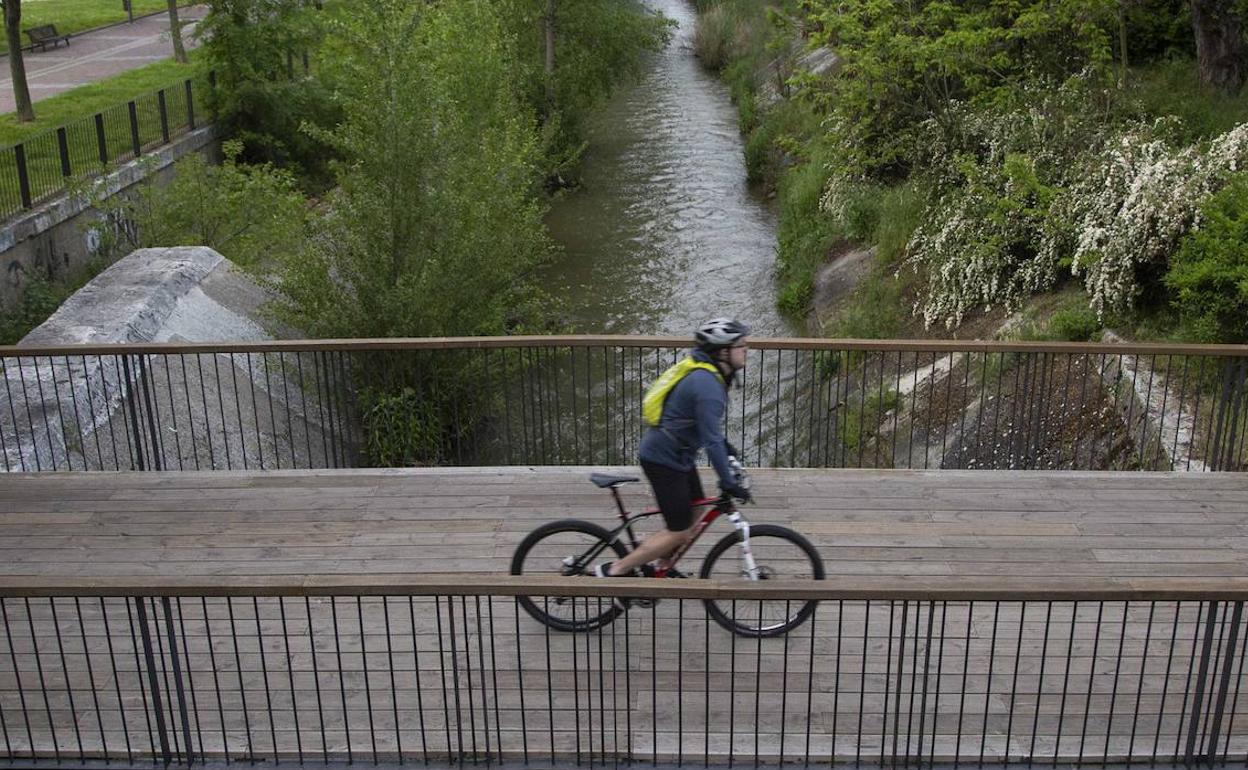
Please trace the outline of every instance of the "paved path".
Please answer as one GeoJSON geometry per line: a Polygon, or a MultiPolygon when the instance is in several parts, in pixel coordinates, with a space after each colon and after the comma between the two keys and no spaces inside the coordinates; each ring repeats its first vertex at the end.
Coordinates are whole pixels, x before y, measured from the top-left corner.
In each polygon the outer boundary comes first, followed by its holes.
{"type": "MultiPolygon", "coordinates": [[[[69,47],[62,45],[44,52],[25,52],[25,62],[31,97],[35,102],[85,84],[96,82],[129,70],[172,57],[172,46],[167,12],[78,35],[71,38],[69,47]]],[[[0,82],[0,113],[13,112],[15,105],[7,57],[0,57],[4,61],[0,70],[5,76],[0,82]]],[[[207,13],[206,5],[179,9],[179,18],[184,22],[197,21],[207,13]]],[[[195,25],[186,25],[183,30],[183,40],[189,50],[198,44],[191,34],[195,25]]]]}

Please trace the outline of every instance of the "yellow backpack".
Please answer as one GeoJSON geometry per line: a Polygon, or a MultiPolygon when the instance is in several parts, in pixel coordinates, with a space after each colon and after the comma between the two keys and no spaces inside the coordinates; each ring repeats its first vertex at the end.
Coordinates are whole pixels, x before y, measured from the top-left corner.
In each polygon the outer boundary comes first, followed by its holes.
{"type": "Polygon", "coordinates": [[[644,395],[642,403],[642,413],[644,421],[650,426],[659,426],[665,399],[673,388],[690,373],[696,369],[703,369],[713,372],[723,383],[723,376],[713,364],[699,361],[687,356],[670,367],[651,384],[644,395]]]}

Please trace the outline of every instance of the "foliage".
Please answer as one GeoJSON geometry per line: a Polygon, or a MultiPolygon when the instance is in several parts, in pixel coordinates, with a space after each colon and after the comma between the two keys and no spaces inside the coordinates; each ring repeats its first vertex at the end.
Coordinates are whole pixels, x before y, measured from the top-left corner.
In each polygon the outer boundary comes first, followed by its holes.
{"type": "MultiPolygon", "coordinates": [[[[1033,293],[1046,290],[1072,274],[1081,276],[1098,318],[1130,308],[1194,220],[1199,201],[1222,185],[1227,174],[1244,162],[1248,127],[1236,129],[1208,143],[1175,146],[1175,120],[1116,128],[1104,112],[1087,108],[1097,102],[1096,80],[1076,79],[1057,87],[1020,88],[1017,104],[997,111],[968,105],[950,111],[954,130],[935,131],[928,163],[940,194],[910,244],[911,264],[928,282],[916,308],[927,324],[957,325],[972,308],[1002,305],[1012,310],[1033,293]]],[[[824,199],[835,200],[836,187],[831,184],[824,199]]]]}
{"type": "Polygon", "coordinates": [[[867,0],[860,2],[813,0],[811,16],[819,28],[814,41],[832,47],[842,59],[842,68],[824,95],[832,115],[831,132],[836,135],[842,151],[841,165],[851,177],[866,175],[888,179],[906,175],[913,169],[934,123],[945,128],[949,107],[960,102],[992,100],[1017,83],[1039,76],[1063,77],[1110,62],[1110,40],[1107,29],[1115,4],[1110,0],[972,0],[955,4],[940,0],[867,0]]]}
{"type": "Polygon", "coordinates": [[[317,79],[303,75],[303,57],[315,51],[324,34],[325,16],[301,0],[209,0],[209,11],[195,32],[204,41],[203,50],[209,67],[217,74],[218,86],[214,105],[224,134],[244,141],[243,160],[255,163],[298,164],[310,177],[323,179],[328,173],[327,161],[333,158],[326,145],[301,129],[301,125],[333,126],[339,117],[330,100],[331,89],[317,79]]]}
{"type": "Polygon", "coordinates": [[[749,58],[752,64],[764,43],[766,10],[765,4],[754,0],[717,0],[713,2],[702,3],[693,38],[693,50],[703,65],[712,70],[721,71],[732,63],[749,58]]]}
{"type": "Polygon", "coordinates": [[[502,333],[530,291],[531,271],[550,251],[533,191],[537,182],[538,144],[535,122],[516,93],[514,38],[508,34],[501,10],[485,0],[451,0],[428,8],[397,0],[384,0],[361,7],[337,27],[353,52],[341,65],[355,88],[339,93],[344,119],[336,129],[316,134],[344,158],[336,190],[309,254],[283,262],[277,285],[286,298],[285,310],[300,327],[322,336],[372,337],[502,333]]]}
{"type": "Polygon", "coordinates": [[[201,154],[190,154],[175,164],[173,178],[166,184],[160,184],[151,173],[128,194],[112,196],[94,204],[114,226],[104,229],[101,253],[120,256],[134,249],[158,246],[208,246],[239,265],[255,267],[296,259],[304,250],[309,217],[307,204],[290,172],[267,165],[251,166],[238,162],[241,145],[234,140],[224,145],[225,159],[220,165],[211,163],[201,154]]]}
{"type": "Polygon", "coordinates": [[[1206,143],[1175,148],[1157,136],[1156,128],[1129,131],[1107,145],[1063,198],[1057,217],[1069,223],[1066,232],[1073,235],[1072,272],[1081,276],[1097,315],[1128,309],[1139,295],[1145,270],[1160,274],[1180,239],[1197,221],[1199,205],[1211,194],[1226,185],[1231,175],[1248,161],[1248,123],[1206,143]]]}
{"type": "Polygon", "coordinates": [[[585,123],[594,108],[611,95],[619,85],[639,76],[646,53],[661,50],[670,38],[670,22],[634,0],[555,0],[555,68],[551,84],[544,68],[545,47],[544,22],[547,0],[507,0],[497,3],[508,35],[512,37],[513,76],[522,100],[540,118],[543,128],[542,150],[547,159],[547,172],[573,163],[584,149],[585,123]],[[555,103],[547,103],[548,84],[555,103]]]}
{"type": "Polygon", "coordinates": [[[782,178],[777,192],[780,204],[777,257],[777,269],[780,288],[779,305],[783,311],[796,314],[804,312],[809,306],[813,290],[813,277],[832,246],[843,235],[837,221],[820,210],[819,202],[825,177],[824,165],[817,159],[788,169],[782,178]]]}
{"type": "Polygon", "coordinates": [[[15,345],[31,331],[46,321],[60,306],[64,301],[103,270],[107,265],[102,259],[92,259],[65,281],[55,281],[43,276],[37,276],[27,282],[22,288],[22,294],[15,307],[0,313],[0,345],[15,345]]]}
{"type": "Polygon", "coordinates": [[[410,386],[396,389],[365,387],[359,394],[360,412],[364,429],[365,443],[363,449],[366,462],[374,467],[399,467],[414,464],[418,458],[438,456],[441,440],[435,403],[410,386]]]}
{"type": "Polygon", "coordinates": [[[1194,60],[1187,58],[1162,60],[1136,69],[1120,105],[1123,120],[1150,121],[1162,116],[1173,116],[1179,119],[1173,140],[1190,143],[1207,140],[1231,130],[1237,125],[1248,122],[1248,90],[1232,97],[1197,85],[1197,69],[1194,60]]]}
{"type": "Polygon", "coordinates": [[[1200,210],[1201,226],[1185,237],[1170,263],[1164,282],[1174,293],[1174,303],[1179,311],[1181,324],[1187,338],[1205,342],[1248,343],[1248,174],[1239,173],[1227,187],[1207,200],[1200,210]]]}

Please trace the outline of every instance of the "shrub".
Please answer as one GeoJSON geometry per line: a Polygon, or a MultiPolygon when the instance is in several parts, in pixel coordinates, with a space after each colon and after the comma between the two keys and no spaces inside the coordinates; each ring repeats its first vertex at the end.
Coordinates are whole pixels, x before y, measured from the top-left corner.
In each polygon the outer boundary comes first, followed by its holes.
{"type": "Polygon", "coordinates": [[[1128,131],[1096,157],[1065,196],[1057,213],[1073,234],[1072,271],[1084,275],[1084,283],[1099,318],[1109,312],[1130,309],[1141,290],[1140,272],[1164,265],[1182,237],[1197,220],[1198,207],[1213,192],[1224,187],[1232,173],[1248,162],[1248,124],[1244,124],[1208,143],[1173,149],[1151,129],[1128,131]]]}
{"type": "Polygon", "coordinates": [[[102,233],[102,252],[120,255],[138,248],[165,246],[208,246],[241,266],[269,265],[295,258],[303,252],[309,220],[308,206],[292,172],[267,165],[250,166],[237,161],[243,147],[236,139],[224,144],[225,159],[221,165],[210,164],[203,155],[191,154],[176,163],[173,178],[166,184],[157,184],[151,175],[129,195],[112,197],[96,203],[114,225],[102,233]]]}
{"type": "Polygon", "coordinates": [[[724,4],[720,3],[711,6],[698,17],[693,39],[694,52],[705,67],[715,70],[722,70],[732,58],[732,44],[737,32],[737,18],[730,8],[724,4]]]}
{"type": "Polygon", "coordinates": [[[1210,198],[1200,209],[1200,226],[1186,237],[1172,259],[1163,282],[1175,293],[1173,302],[1180,316],[1180,322],[1186,338],[1207,342],[1243,343],[1248,340],[1248,174],[1241,173],[1224,189],[1210,198]]]}
{"type": "Polygon", "coordinates": [[[784,312],[799,314],[807,311],[813,291],[814,274],[823,263],[833,243],[843,235],[837,221],[819,208],[819,203],[826,176],[823,164],[816,159],[801,165],[789,168],[781,178],[778,190],[780,205],[777,260],[780,288],[779,305],[784,312]]]}

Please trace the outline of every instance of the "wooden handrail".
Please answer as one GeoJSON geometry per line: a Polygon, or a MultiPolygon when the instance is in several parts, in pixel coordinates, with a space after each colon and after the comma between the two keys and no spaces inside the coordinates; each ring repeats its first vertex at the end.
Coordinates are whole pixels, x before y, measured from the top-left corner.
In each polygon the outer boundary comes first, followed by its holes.
{"type": "MultiPolygon", "coordinates": [[[[682,348],[691,345],[688,337],[623,335],[528,335],[524,336],[292,340],[254,342],[88,344],[84,345],[28,346],[0,346],[0,358],[95,355],[368,351],[472,349],[620,347],[682,348]]],[[[1180,355],[1232,357],[1248,357],[1248,345],[1177,344],[1163,343],[1095,343],[962,340],[886,340],[799,338],[750,338],[751,347],[764,350],[782,350],[959,353],[1055,353],[1078,354],[1180,355]]]]}
{"type": "Polygon", "coordinates": [[[555,576],[514,576],[501,574],[455,573],[447,574],[316,575],[303,577],[213,576],[165,577],[142,576],[88,577],[0,577],[0,598],[158,596],[179,597],[456,596],[614,596],[683,599],[830,601],[837,600],[912,601],[1248,601],[1248,577],[1191,578],[1054,578],[1014,579],[918,576],[837,577],[823,581],[777,580],[749,583],[739,580],[574,579],[555,576]]]}

